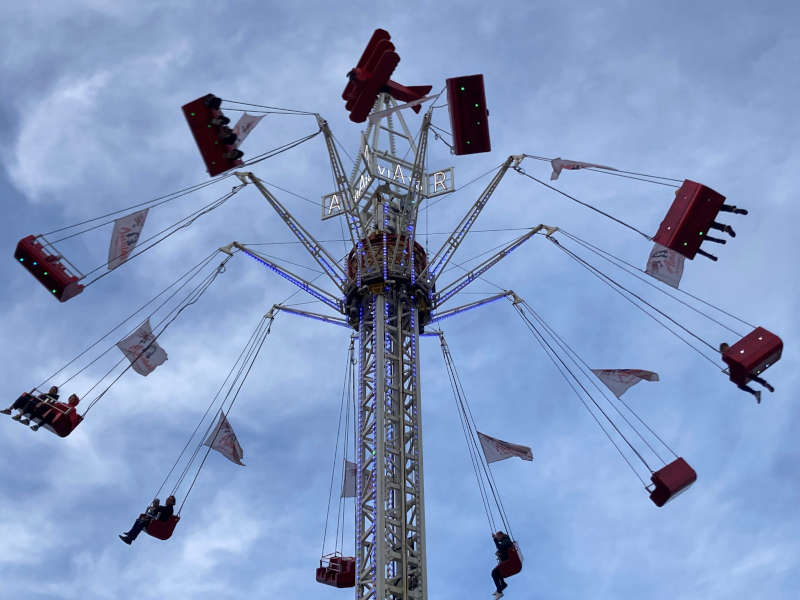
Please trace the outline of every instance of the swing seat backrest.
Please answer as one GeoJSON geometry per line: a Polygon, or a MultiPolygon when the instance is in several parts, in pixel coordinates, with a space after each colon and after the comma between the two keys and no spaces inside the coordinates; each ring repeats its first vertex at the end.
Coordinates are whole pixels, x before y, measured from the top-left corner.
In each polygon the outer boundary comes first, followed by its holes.
{"type": "Polygon", "coordinates": [[[508,557],[504,560],[498,564],[500,575],[504,578],[512,576],[520,572],[522,568],[522,561],[516,541],[513,546],[508,549],[508,557]]]}
{"type": "Polygon", "coordinates": [[[176,526],[180,519],[180,515],[173,515],[166,521],[160,521],[156,519],[151,519],[145,531],[151,536],[161,540],[166,540],[171,537],[176,526]]]}
{"type": "Polygon", "coordinates": [[[655,486],[650,495],[650,499],[659,507],[661,507],[681,493],[685,491],[696,481],[697,477],[696,473],[693,469],[683,458],[679,457],[674,461],[663,467],[651,475],[651,480],[655,486]]]}

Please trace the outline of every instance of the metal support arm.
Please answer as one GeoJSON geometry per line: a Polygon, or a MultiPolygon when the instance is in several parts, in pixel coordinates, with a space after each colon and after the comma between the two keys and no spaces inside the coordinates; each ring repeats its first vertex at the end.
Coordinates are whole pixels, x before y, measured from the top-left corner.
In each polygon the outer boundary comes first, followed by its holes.
{"type": "Polygon", "coordinates": [[[483,299],[455,308],[444,311],[433,316],[430,322],[432,324],[480,306],[491,303],[503,298],[515,295],[513,291],[506,291],[483,299]]]}
{"type": "Polygon", "coordinates": [[[237,242],[233,242],[233,246],[277,273],[281,276],[338,312],[342,314],[344,310],[342,301],[335,297],[331,294],[274,262],[254,252],[245,246],[237,242]]]}
{"type": "Polygon", "coordinates": [[[463,241],[507,171],[515,157],[510,155],[472,206],[463,217],[452,233],[430,261],[426,270],[428,280],[434,282],[443,271],[459,246],[463,241]]]}
{"type": "Polygon", "coordinates": [[[343,319],[327,315],[305,311],[282,305],[276,304],[273,309],[308,318],[341,326],[350,329],[350,325],[343,319]]]}
{"type": "Polygon", "coordinates": [[[516,239],[475,268],[465,273],[455,280],[440,290],[434,297],[434,307],[437,308],[492,267],[534,235],[544,229],[548,237],[557,231],[558,228],[540,224],[516,239]]]}
{"type": "Polygon", "coordinates": [[[300,223],[269,191],[257,177],[251,172],[243,173],[237,172],[236,175],[245,183],[252,182],[262,194],[317,263],[330,278],[340,291],[344,292],[347,276],[344,270],[338,262],[300,223]]]}

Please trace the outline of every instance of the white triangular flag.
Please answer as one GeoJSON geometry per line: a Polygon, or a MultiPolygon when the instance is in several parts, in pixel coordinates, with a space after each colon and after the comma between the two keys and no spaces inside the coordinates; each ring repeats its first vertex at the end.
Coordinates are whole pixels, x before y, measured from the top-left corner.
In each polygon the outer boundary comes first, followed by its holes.
{"type": "Polygon", "coordinates": [[[243,457],[243,451],[231,426],[224,413],[220,413],[220,417],[214,429],[202,444],[219,452],[229,460],[241,466],[245,466],[241,460],[243,457]]]}
{"type": "Polygon", "coordinates": [[[341,496],[344,498],[356,496],[356,485],[357,467],[356,463],[345,460],[345,465],[343,486],[341,496]]]}
{"type": "Polygon", "coordinates": [[[134,249],[139,238],[145,222],[148,211],[148,209],[139,211],[115,220],[109,249],[108,262],[108,269],[111,270],[118,267],[127,260],[130,254],[134,249]]]}
{"type": "Polygon", "coordinates": [[[677,252],[655,243],[648,258],[645,272],[671,286],[677,289],[683,273],[685,257],[677,252]]]}
{"type": "Polygon", "coordinates": [[[630,387],[643,380],[650,381],[659,381],[659,377],[657,373],[651,371],[636,369],[592,369],[593,373],[619,398],[630,387]]]}
{"type": "Polygon", "coordinates": [[[233,130],[237,137],[235,145],[238,148],[244,140],[265,115],[255,116],[244,113],[234,127],[233,130]]]}
{"type": "Polygon", "coordinates": [[[167,353],[156,343],[156,338],[152,332],[148,318],[137,330],[116,344],[126,357],[131,361],[133,369],[138,373],[145,376],[167,360],[167,353]]]}
{"type": "Polygon", "coordinates": [[[516,456],[524,460],[529,461],[533,460],[532,452],[531,448],[527,446],[509,443],[486,435],[480,432],[477,432],[488,464],[494,462],[516,456]]]}
{"type": "Polygon", "coordinates": [[[562,169],[572,170],[576,170],[584,168],[598,168],[607,170],[616,171],[617,169],[611,167],[595,164],[577,161],[573,161],[559,158],[551,159],[551,165],[553,170],[550,177],[550,180],[554,180],[558,179],[562,169]]]}

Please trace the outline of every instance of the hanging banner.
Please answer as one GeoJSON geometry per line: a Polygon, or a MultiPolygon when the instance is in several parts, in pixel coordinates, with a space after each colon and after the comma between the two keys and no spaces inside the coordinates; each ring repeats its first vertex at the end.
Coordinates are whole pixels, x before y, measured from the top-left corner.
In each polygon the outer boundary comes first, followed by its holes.
{"type": "Polygon", "coordinates": [[[126,261],[131,253],[134,249],[137,243],[144,225],[148,211],[148,209],[145,209],[115,220],[109,249],[108,262],[108,271],[116,268],[126,261]]]}
{"type": "Polygon", "coordinates": [[[345,465],[344,477],[341,498],[356,497],[356,486],[357,464],[346,460],[345,465]]]}
{"type": "Polygon", "coordinates": [[[645,370],[633,369],[592,369],[593,373],[619,398],[629,388],[642,380],[651,381],[659,381],[659,377],[657,373],[645,370]]]}
{"type": "Polygon", "coordinates": [[[148,318],[136,331],[116,344],[132,364],[132,368],[141,375],[146,376],[156,368],[167,360],[167,353],[157,344],[156,339],[152,332],[148,318]]]}
{"type": "Polygon", "coordinates": [[[220,417],[214,429],[202,444],[219,452],[229,460],[241,466],[245,466],[241,460],[243,457],[243,451],[233,430],[224,413],[220,413],[220,417]]]}
{"type": "Polygon", "coordinates": [[[514,444],[497,439],[478,432],[477,433],[480,441],[488,464],[494,462],[517,456],[523,460],[529,461],[533,460],[532,452],[531,448],[527,446],[514,444]]]}
{"type": "Polygon", "coordinates": [[[657,243],[656,243],[650,253],[647,263],[645,272],[671,286],[677,289],[683,273],[685,257],[678,253],[657,243]]]}
{"type": "Polygon", "coordinates": [[[553,170],[550,177],[550,180],[554,180],[558,179],[562,169],[572,170],[576,170],[584,168],[598,168],[607,170],[616,171],[617,169],[610,167],[596,164],[567,160],[568,159],[555,158],[550,161],[553,170]]]}
{"type": "Polygon", "coordinates": [[[265,115],[255,116],[244,113],[234,127],[233,130],[237,137],[235,145],[238,148],[244,140],[265,115]]]}

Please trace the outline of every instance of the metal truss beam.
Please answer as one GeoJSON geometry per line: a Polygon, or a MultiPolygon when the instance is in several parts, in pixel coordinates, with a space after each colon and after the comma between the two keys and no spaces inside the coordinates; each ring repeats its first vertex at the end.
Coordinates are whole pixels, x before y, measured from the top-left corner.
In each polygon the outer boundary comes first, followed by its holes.
{"type": "Polygon", "coordinates": [[[277,304],[273,306],[274,309],[299,316],[324,322],[336,325],[350,329],[350,325],[344,319],[327,315],[296,309],[288,306],[277,304]]]}
{"type": "Polygon", "coordinates": [[[340,291],[344,292],[347,276],[344,270],[338,262],[300,223],[269,191],[257,177],[251,172],[243,173],[237,172],[236,175],[241,179],[243,183],[252,182],[278,214],[316,262],[330,278],[340,291]]]}
{"type": "Polygon", "coordinates": [[[548,237],[557,231],[558,228],[540,224],[507,245],[477,267],[465,273],[442,289],[434,295],[434,307],[437,308],[491,268],[541,230],[545,230],[548,237]]]}
{"type": "Polygon", "coordinates": [[[428,280],[432,283],[439,277],[475,222],[515,158],[510,155],[475,202],[463,217],[452,233],[430,261],[426,270],[428,280]]]}
{"type": "Polygon", "coordinates": [[[343,313],[344,310],[342,301],[314,284],[295,274],[271,260],[262,256],[236,241],[231,245],[272,270],[298,287],[324,303],[338,312],[343,313]]]}
{"type": "Polygon", "coordinates": [[[433,316],[430,322],[432,324],[443,320],[464,312],[496,301],[500,299],[514,295],[514,291],[505,291],[503,292],[456,308],[455,308],[444,311],[433,316]]]}

